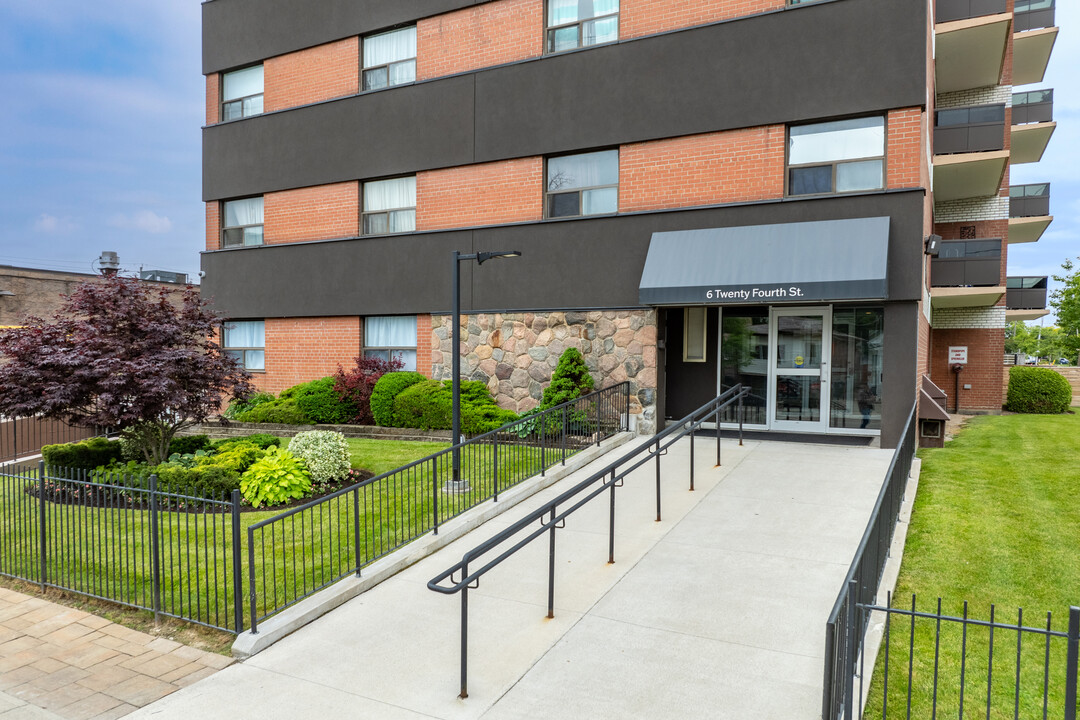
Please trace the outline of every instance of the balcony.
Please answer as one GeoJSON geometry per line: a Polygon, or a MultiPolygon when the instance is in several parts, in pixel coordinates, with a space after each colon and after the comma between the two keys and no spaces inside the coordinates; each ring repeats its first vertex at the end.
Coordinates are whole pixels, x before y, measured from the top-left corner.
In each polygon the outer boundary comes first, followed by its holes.
{"type": "Polygon", "coordinates": [[[1053,219],[1050,213],[1050,183],[1045,183],[1010,186],[1010,195],[1009,244],[1038,241],[1041,236],[1053,219]]]}
{"type": "Polygon", "coordinates": [[[1047,298],[1048,276],[1016,276],[1006,278],[1006,313],[1008,321],[1032,320],[1049,314],[1047,308],[1047,298]]]}
{"type": "Polygon", "coordinates": [[[975,240],[945,241],[940,244],[939,255],[931,260],[931,306],[937,308],[991,306],[997,303],[1005,292],[1005,287],[1000,284],[1001,274],[1001,239],[979,239],[975,240]]]}
{"type": "Polygon", "coordinates": [[[1018,33],[1038,29],[1051,28],[1055,27],[1055,0],[1016,0],[1014,8],[1014,32],[1018,33]]]}
{"type": "Polygon", "coordinates": [[[1013,29],[1014,33],[1013,68],[1012,85],[1021,85],[1042,82],[1058,32],[1055,26],[1055,0],[1016,0],[1015,4],[1013,29]]]}
{"type": "Polygon", "coordinates": [[[990,105],[938,110],[935,114],[934,147],[934,198],[938,202],[965,198],[994,196],[998,193],[1003,175],[1009,160],[1009,152],[1004,150],[1005,105],[990,105]]]}
{"type": "Polygon", "coordinates": [[[1014,164],[1036,162],[1040,160],[1056,127],[1053,117],[1053,90],[1039,90],[1013,94],[1013,102],[1011,136],[1011,162],[1014,164]]]}
{"type": "Polygon", "coordinates": [[[935,71],[937,92],[942,93],[999,84],[1013,16],[1006,11],[1006,3],[1002,0],[937,0],[935,33],[936,55],[935,71]]]}

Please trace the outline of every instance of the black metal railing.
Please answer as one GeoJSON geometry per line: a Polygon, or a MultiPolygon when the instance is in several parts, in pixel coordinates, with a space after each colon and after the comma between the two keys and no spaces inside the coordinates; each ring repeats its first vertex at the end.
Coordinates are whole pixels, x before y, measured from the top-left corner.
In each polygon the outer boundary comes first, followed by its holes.
{"type": "Polygon", "coordinates": [[[960,287],[999,286],[1001,282],[1001,247],[1002,243],[1000,239],[981,239],[964,241],[945,241],[939,244],[939,255],[931,260],[931,287],[960,287]]]}
{"type": "Polygon", "coordinates": [[[234,633],[241,632],[243,619],[240,565],[240,491],[214,499],[159,491],[155,475],[146,480],[124,476],[91,478],[85,471],[48,467],[42,461],[33,465],[0,467],[0,575],[141,609],[234,633]]]}
{"type": "MultiPolygon", "coordinates": [[[[628,475],[649,462],[655,460],[656,494],[656,522],[662,520],[662,493],[661,458],[674,443],[688,435],[690,440],[689,489],[694,490],[694,436],[704,422],[719,422],[724,409],[736,404],[740,409],[751,388],[737,384],[682,419],[671,425],[617,460],[596,472],[488,540],[467,551],[460,561],[428,582],[428,589],[445,594],[461,594],[460,659],[460,698],[468,697],[468,590],[477,588],[480,578],[533,541],[545,535],[549,537],[547,617],[554,618],[554,587],[556,544],[556,531],[565,525],[566,518],[598,496],[609,492],[608,564],[615,563],[615,534],[616,492],[628,475]],[[478,569],[470,570],[470,566],[484,556],[510,543],[528,530],[526,534],[478,569]],[[450,587],[441,585],[448,579],[451,583],[450,587]]],[[[720,431],[717,426],[716,465],[721,465],[720,431]]],[[[738,444],[742,445],[742,424],[740,420],[738,444]]]]}
{"type": "Polygon", "coordinates": [[[1022,185],[1010,186],[1010,217],[1016,218],[1025,217],[1042,217],[1050,215],[1050,183],[1036,183],[1022,185]]]}
{"type": "Polygon", "coordinates": [[[1047,300],[1048,276],[1015,276],[1006,278],[1006,308],[1016,310],[1041,310],[1046,308],[1047,300]]]}
{"type": "Polygon", "coordinates": [[[875,505],[842,587],[829,616],[826,626],[822,719],[827,720],[850,719],[853,706],[853,688],[857,660],[862,652],[867,617],[857,618],[857,604],[870,605],[874,602],[884,570],[916,449],[917,406],[913,405],[904,427],[900,442],[895,450],[875,505]]]}
{"type": "Polygon", "coordinates": [[[935,115],[934,142],[934,153],[938,155],[975,152],[998,151],[1004,149],[1005,129],[1005,104],[1000,104],[936,110],[935,115]]]}
{"type": "Polygon", "coordinates": [[[1014,19],[1013,28],[1014,32],[1021,32],[1029,30],[1054,27],[1055,21],[1055,0],[1016,0],[1014,7],[1014,19]]]}
{"type": "Polygon", "coordinates": [[[248,558],[251,632],[257,632],[259,622],[349,575],[359,575],[363,567],[430,532],[437,533],[441,524],[490,499],[498,500],[499,493],[562,463],[578,452],[629,429],[630,385],[624,382],[518,420],[434,454],[249,526],[248,531],[248,558]],[[455,479],[453,469],[455,453],[460,460],[460,475],[455,479]]]}
{"type": "Polygon", "coordinates": [[[1049,122],[1053,121],[1053,89],[1013,93],[1012,98],[1012,116],[1011,121],[1012,125],[1049,122]]]}
{"type": "Polygon", "coordinates": [[[960,618],[942,613],[942,601],[939,597],[935,612],[918,612],[916,597],[912,595],[910,608],[893,607],[891,594],[884,606],[858,603],[854,627],[866,627],[872,614],[884,614],[884,626],[879,663],[859,654],[857,703],[844,718],[881,717],[966,717],[1061,718],[1075,720],[1077,715],[1077,670],[1080,641],[1080,608],[1070,607],[1067,630],[1055,630],[1053,613],[1045,613],[1045,626],[1025,627],[1023,608],[1017,610],[1016,623],[995,619],[996,607],[990,604],[988,621],[971,617],[966,601],[960,618]],[[880,682],[870,686],[870,671],[880,674],[880,682]]]}
{"type": "Polygon", "coordinates": [[[941,23],[1005,13],[1007,9],[1006,0],[937,0],[935,10],[935,22],[941,23]]]}
{"type": "Polygon", "coordinates": [[[0,463],[13,461],[34,456],[46,445],[76,442],[98,436],[108,435],[108,430],[104,428],[72,426],[60,420],[31,417],[20,417],[16,418],[0,418],[0,463]]]}

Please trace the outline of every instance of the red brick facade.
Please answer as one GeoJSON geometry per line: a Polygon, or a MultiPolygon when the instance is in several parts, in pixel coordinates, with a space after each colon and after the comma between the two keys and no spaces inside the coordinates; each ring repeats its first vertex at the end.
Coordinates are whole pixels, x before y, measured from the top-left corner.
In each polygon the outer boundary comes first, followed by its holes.
{"type": "Polygon", "coordinates": [[[220,115],[220,74],[214,73],[206,76],[206,125],[218,123],[220,115]]]}
{"type": "Polygon", "coordinates": [[[706,0],[699,2],[662,3],[651,0],[623,0],[620,4],[620,37],[632,38],[761,13],[786,7],[784,0],[706,0]]]}
{"type": "Polygon", "coordinates": [[[543,218],[543,159],[539,157],[519,159],[417,173],[417,230],[429,230],[536,220],[543,218]]]}
{"type": "Polygon", "coordinates": [[[960,375],[959,407],[961,412],[973,410],[999,412],[1003,403],[1002,379],[1004,346],[1004,331],[991,329],[939,329],[933,329],[931,351],[931,375],[934,382],[949,396],[948,412],[952,412],[955,406],[956,380],[948,362],[948,351],[950,346],[964,346],[968,348],[968,361],[960,375]],[[971,389],[965,389],[964,385],[970,385],[971,389]]]}
{"type": "Polygon", "coordinates": [[[206,203],[206,250],[210,251],[219,249],[221,221],[220,210],[221,206],[219,202],[214,201],[206,203]]]}
{"type": "Polygon", "coordinates": [[[620,169],[619,205],[622,212],[779,198],[784,194],[785,126],[770,126],[706,134],[627,145],[620,148],[620,169]]]}
{"type": "Polygon", "coordinates": [[[269,112],[355,94],[359,89],[359,38],[354,37],[269,59],[264,62],[264,111],[269,112]]]}
{"type": "Polygon", "coordinates": [[[922,174],[925,161],[926,117],[919,108],[889,111],[887,118],[887,171],[886,186],[890,189],[924,187],[922,174]]]}
{"type": "Polygon", "coordinates": [[[293,385],[333,374],[339,364],[348,369],[361,349],[361,319],[357,317],[324,317],[320,318],[266,318],[265,323],[265,373],[254,373],[255,384],[260,390],[276,394],[293,385]]]}
{"type": "Polygon", "coordinates": [[[544,0],[499,0],[422,20],[417,23],[417,80],[424,80],[540,56],[543,52],[544,0]]]}
{"type": "Polygon", "coordinates": [[[265,194],[264,199],[264,243],[277,244],[308,240],[353,237],[358,234],[359,220],[359,183],[354,181],[265,194]]]}

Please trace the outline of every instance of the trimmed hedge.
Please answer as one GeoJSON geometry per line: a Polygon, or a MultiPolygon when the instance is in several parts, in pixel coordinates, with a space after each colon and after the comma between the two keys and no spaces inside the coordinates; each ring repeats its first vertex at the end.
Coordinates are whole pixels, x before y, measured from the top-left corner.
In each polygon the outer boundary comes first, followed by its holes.
{"type": "MultiPolygon", "coordinates": [[[[425,380],[405,388],[394,400],[393,426],[424,429],[452,429],[452,381],[425,380]]],[[[461,381],[460,386],[461,408],[461,431],[467,435],[475,435],[490,431],[516,419],[518,414],[498,407],[491,396],[485,383],[478,381],[461,381]]]]}
{"type": "Polygon", "coordinates": [[[426,380],[424,376],[418,372],[404,371],[386,373],[378,380],[373,389],[370,400],[370,407],[373,418],[376,425],[386,427],[394,427],[395,401],[399,394],[409,387],[426,380]]]}
{"type": "Polygon", "coordinates": [[[199,450],[207,450],[211,444],[208,435],[203,434],[199,435],[174,437],[171,441],[168,456],[177,453],[182,455],[187,454],[193,454],[199,450]]]}
{"type": "Polygon", "coordinates": [[[285,398],[263,403],[247,411],[238,414],[236,420],[240,422],[290,424],[315,424],[300,408],[295,398],[285,398]]]}
{"type": "Polygon", "coordinates": [[[343,401],[335,389],[335,378],[326,377],[298,385],[283,391],[280,397],[284,399],[294,398],[300,411],[311,421],[317,424],[344,424],[350,422],[359,412],[355,404],[347,400],[343,401]]]}
{"type": "Polygon", "coordinates": [[[1012,366],[1009,373],[1006,409],[1013,412],[1039,414],[1057,414],[1067,412],[1072,402],[1072,391],[1069,381],[1052,369],[1022,366],[1012,366]]]}
{"type": "Polygon", "coordinates": [[[101,466],[116,462],[120,462],[122,458],[122,449],[119,442],[114,442],[98,437],[75,443],[47,445],[42,448],[42,455],[47,466],[72,468],[81,469],[89,471],[101,466]]]}
{"type": "Polygon", "coordinates": [[[223,451],[241,443],[252,444],[262,449],[266,449],[271,446],[280,446],[281,442],[280,438],[276,436],[264,433],[256,433],[248,436],[233,438],[228,438],[216,440],[210,443],[209,449],[213,451],[223,451]]]}
{"type": "Polygon", "coordinates": [[[171,464],[162,464],[152,470],[158,475],[158,489],[163,492],[182,494],[193,493],[198,496],[216,498],[227,496],[235,489],[239,489],[240,473],[222,466],[205,464],[190,468],[171,464]]]}

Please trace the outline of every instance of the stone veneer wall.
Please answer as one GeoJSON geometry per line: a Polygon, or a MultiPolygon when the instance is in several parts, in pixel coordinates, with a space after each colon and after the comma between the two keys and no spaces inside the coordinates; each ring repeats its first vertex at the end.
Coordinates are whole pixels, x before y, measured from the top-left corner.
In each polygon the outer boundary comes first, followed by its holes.
{"type": "MultiPolygon", "coordinates": [[[[462,316],[462,378],[486,382],[500,406],[523,413],[538,406],[561,354],[566,348],[575,347],[581,351],[598,389],[629,380],[631,387],[631,411],[639,433],[654,433],[656,425],[655,412],[657,380],[657,316],[655,310],[623,310],[625,311],[490,313],[462,316]]],[[[451,364],[451,317],[435,315],[432,319],[432,378],[449,379],[451,364]]]]}

